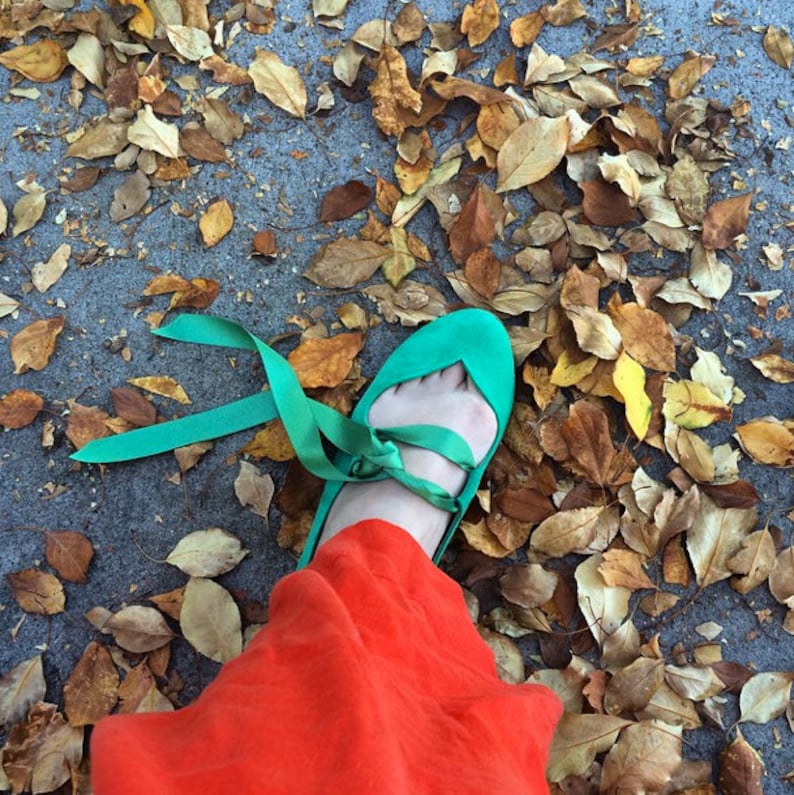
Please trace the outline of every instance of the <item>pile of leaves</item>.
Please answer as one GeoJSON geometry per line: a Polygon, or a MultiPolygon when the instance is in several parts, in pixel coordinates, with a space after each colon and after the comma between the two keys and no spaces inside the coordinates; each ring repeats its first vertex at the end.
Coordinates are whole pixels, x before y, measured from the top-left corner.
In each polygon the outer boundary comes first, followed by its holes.
{"type": "MultiPolygon", "coordinates": [[[[301,318],[301,341],[289,357],[305,389],[341,411],[349,411],[363,382],[358,361],[368,330],[382,320],[413,327],[461,305],[482,306],[506,320],[522,385],[511,422],[478,501],[463,524],[464,541],[451,570],[466,587],[472,614],[506,681],[545,683],[559,694],[567,708],[552,746],[548,777],[554,792],[716,792],[761,792],[765,763],[725,717],[729,698],[738,699],[739,721],[765,723],[785,713],[792,722],[791,670],[756,672],[723,656],[718,623],[698,626],[703,643],[688,651],[663,644],[659,628],[724,579],[741,595],[765,587],[788,611],[782,627],[794,635],[794,549],[774,526],[759,522],[757,490],[738,473],[741,455],[773,467],[794,466],[794,418],[757,417],[734,428],[736,441],[712,445],[703,429],[729,424],[744,394],[714,352],[697,347],[682,329],[693,311],[708,312],[732,288],[734,248],[743,243],[754,196],[745,185],[737,195],[716,196],[711,183],[734,160],[733,141],[749,121],[747,102],[724,106],[703,97],[700,82],[716,62],[709,54],[631,56],[643,27],[642,10],[630,0],[621,19],[599,29],[588,49],[563,59],[540,46],[544,28],[573,25],[588,15],[579,0],[562,0],[506,21],[495,0],[474,0],[456,20],[428,23],[415,3],[406,4],[393,19],[372,19],[339,46],[313,104],[300,71],[266,48],[243,66],[218,53],[238,35],[266,36],[278,22],[271,4],[238,4],[216,17],[195,0],[125,0],[109,9],[67,13],[34,3],[13,4],[0,15],[0,38],[16,42],[0,54],[0,64],[34,83],[70,78],[69,102],[79,108],[89,83],[108,111],[69,135],[68,157],[78,163],[61,187],[72,193],[92,188],[109,162],[130,172],[109,205],[110,218],[120,223],[145,211],[155,190],[196,175],[202,163],[227,164],[247,126],[241,105],[253,89],[301,125],[333,109],[336,95],[365,90],[378,131],[395,145],[394,179],[377,176],[373,190],[359,179],[338,185],[324,196],[318,221],[334,223],[367,211],[364,225],[319,247],[304,275],[325,291],[359,291],[373,311],[352,300],[337,308],[338,334],[311,318],[301,318]],[[705,724],[727,731],[719,764],[683,758],[683,737],[705,724]],[[223,90],[197,100],[186,123],[180,93],[198,85],[198,72],[170,78],[169,59],[208,73],[223,90]],[[438,254],[409,226],[417,214],[434,214],[448,250],[438,254]],[[478,70],[478,59],[507,27],[512,48],[492,69],[478,70]],[[529,678],[520,639],[532,636],[540,645],[529,678]],[[455,263],[433,284],[428,262],[455,263]]],[[[110,713],[174,708],[181,686],[167,664],[175,628],[202,655],[224,662],[242,650],[241,614],[230,593],[211,579],[237,566],[245,552],[235,537],[216,528],[187,535],[167,558],[191,578],[183,588],[113,612],[97,607],[86,618],[114,643],[91,642],[63,689],[63,709],[45,702],[41,655],[21,663],[1,680],[0,719],[10,729],[2,763],[11,791],[47,792],[69,781],[81,791],[83,727],[110,713]]],[[[267,517],[273,487],[249,461],[291,462],[275,502],[280,516],[279,544],[300,550],[320,487],[302,471],[278,421],[262,428],[240,450],[239,501],[267,517]]],[[[188,404],[190,397],[172,377],[139,377],[111,392],[114,413],[70,400],[65,432],[72,445],[159,421],[151,394],[188,404]]],[[[170,295],[168,306],[143,318],[154,328],[174,309],[206,310],[220,294],[219,282],[165,273],[151,279],[141,299],[170,295]]],[[[46,368],[66,321],[59,315],[30,322],[10,339],[15,374],[46,368]]],[[[6,577],[19,607],[33,614],[53,615],[64,611],[63,591],[55,575],[33,567],[6,577]]],[[[66,581],[84,582],[93,550],[80,534],[47,532],[46,562],[66,581]]],[[[33,229],[46,210],[48,190],[28,179],[10,213],[14,238],[33,229]]],[[[37,420],[45,397],[21,387],[0,398],[0,424],[19,429],[37,420]]],[[[195,215],[206,248],[216,246],[235,225],[232,204],[219,198],[195,215]]],[[[44,293],[65,273],[73,254],[66,243],[31,270],[31,287],[44,293]]],[[[778,383],[794,383],[794,364],[774,350],[751,359],[762,376],[778,383]]],[[[758,33],[771,60],[788,71],[794,52],[787,33],[770,26],[758,33]]],[[[314,16],[324,25],[339,28],[345,0],[314,0],[314,16]]],[[[276,257],[277,237],[267,228],[250,239],[255,255],[276,257]]],[[[176,452],[183,474],[213,447],[206,443],[176,452]]],[[[0,292],[0,316],[14,316],[21,302],[0,292]]],[[[745,294],[764,311],[774,295],[759,288],[745,294]]],[[[771,244],[765,250],[770,263],[782,262],[783,251],[771,244]]],[[[247,621],[254,629],[265,617],[252,608],[247,621]]],[[[0,202],[0,234],[6,233],[8,212],[0,202]]],[[[53,419],[44,420],[43,439],[52,434],[53,419]]]]}

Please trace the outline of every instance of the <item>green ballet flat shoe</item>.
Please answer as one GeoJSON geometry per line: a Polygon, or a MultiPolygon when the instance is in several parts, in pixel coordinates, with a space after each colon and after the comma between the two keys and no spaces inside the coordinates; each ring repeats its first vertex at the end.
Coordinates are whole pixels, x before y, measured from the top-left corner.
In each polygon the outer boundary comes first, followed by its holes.
{"type": "Polygon", "coordinates": [[[71,457],[79,462],[106,463],[134,460],[247,429],[279,417],[300,461],[306,469],[327,482],[298,566],[304,566],[312,559],[331,505],[345,483],[377,481],[391,477],[438,508],[451,513],[449,527],[432,560],[439,562],[478,486],[509,421],[514,391],[514,366],[509,340],[501,322],[487,311],[466,308],[443,317],[419,329],[393,352],[356,406],[350,418],[306,396],[289,362],[252,334],[233,322],[214,317],[185,315],[154,333],[167,339],[256,351],[260,355],[271,388],[237,401],[190,416],[90,442],[71,457]],[[477,464],[466,441],[454,431],[440,426],[414,425],[374,429],[367,420],[372,403],[390,387],[446,368],[460,362],[497,417],[497,433],[487,455],[477,464]],[[411,475],[404,470],[398,444],[422,447],[439,453],[469,473],[462,491],[454,497],[432,482],[411,475]],[[330,458],[326,451],[327,443],[336,450],[330,458]]]}

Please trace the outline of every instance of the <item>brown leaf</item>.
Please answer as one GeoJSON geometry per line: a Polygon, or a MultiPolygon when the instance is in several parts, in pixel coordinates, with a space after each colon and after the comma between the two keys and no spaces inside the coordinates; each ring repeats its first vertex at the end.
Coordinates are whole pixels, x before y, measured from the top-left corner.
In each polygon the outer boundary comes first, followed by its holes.
{"type": "Polygon", "coordinates": [[[213,449],[214,445],[212,441],[204,441],[195,443],[174,449],[174,455],[180,468],[180,472],[184,473],[196,466],[196,465],[206,453],[213,449]]]}
{"type": "Polygon", "coordinates": [[[20,571],[6,574],[6,580],[13,596],[18,605],[26,612],[39,615],[53,615],[63,612],[65,607],[65,596],[62,585],[56,577],[50,574],[34,568],[28,568],[20,571]]]}
{"type": "Polygon", "coordinates": [[[154,424],[156,420],[156,407],[137,390],[130,387],[119,387],[110,390],[114,410],[117,416],[121,417],[132,425],[139,427],[144,427],[154,424]]]}
{"type": "Polygon", "coordinates": [[[762,374],[766,378],[780,384],[787,384],[794,383],[794,362],[786,359],[778,355],[769,353],[760,355],[755,357],[751,357],[750,361],[762,374]]]}
{"type": "Polygon", "coordinates": [[[611,439],[606,415],[591,403],[583,400],[575,403],[571,406],[568,417],[563,421],[560,429],[561,435],[576,466],[578,471],[592,482],[601,485],[609,483],[612,475],[612,468],[616,452],[611,439]]]}
{"type": "Polygon", "coordinates": [[[603,226],[619,226],[633,221],[636,217],[636,213],[630,202],[629,198],[618,186],[597,180],[579,182],[578,185],[583,194],[583,207],[585,215],[590,222],[603,226]]]}
{"type": "Polygon", "coordinates": [[[43,672],[42,657],[39,655],[20,663],[10,670],[0,680],[0,725],[8,727],[13,725],[23,719],[32,705],[45,697],[46,685],[43,672]]]}
{"type": "Polygon", "coordinates": [[[474,47],[484,43],[498,27],[500,19],[498,6],[495,0],[474,0],[473,4],[465,6],[462,14],[460,31],[467,36],[469,46],[474,47]]]}
{"type": "Polygon", "coordinates": [[[732,197],[715,202],[708,209],[703,220],[703,231],[701,241],[704,247],[710,249],[724,249],[730,247],[737,236],[744,233],[747,227],[752,194],[747,193],[738,196],[732,197]]]}
{"type": "Polygon", "coordinates": [[[351,217],[368,206],[372,198],[372,191],[366,184],[358,180],[351,180],[342,185],[332,188],[323,198],[320,214],[320,220],[326,222],[342,220],[351,217]]]}
{"type": "Polygon", "coordinates": [[[489,301],[499,288],[502,266],[490,247],[484,247],[471,253],[466,261],[464,271],[467,280],[474,290],[489,301]]]}
{"type": "Polygon", "coordinates": [[[486,194],[487,188],[479,183],[472,192],[460,212],[449,234],[449,248],[453,258],[458,264],[463,265],[471,254],[478,250],[490,245],[496,234],[496,225],[486,194]]]}
{"type": "Polygon", "coordinates": [[[205,128],[200,126],[186,126],[180,130],[180,144],[187,154],[194,159],[209,162],[218,163],[227,161],[226,151],[221,143],[211,136],[205,128]]]}
{"type": "Polygon", "coordinates": [[[664,372],[671,372],[675,370],[676,364],[675,346],[669,326],[665,320],[659,313],[635,303],[618,304],[610,300],[608,311],[621,336],[624,346],[631,357],[645,367],[664,372]]]}
{"type": "Polygon", "coordinates": [[[753,508],[759,503],[759,496],[752,484],[745,480],[739,480],[729,484],[701,484],[700,488],[703,493],[710,497],[718,507],[727,508],[753,508]]]}
{"type": "Polygon", "coordinates": [[[89,407],[76,403],[70,403],[66,434],[69,441],[79,450],[90,441],[108,436],[111,432],[106,423],[110,419],[109,415],[98,407],[89,407]]]}
{"type": "Polygon", "coordinates": [[[262,230],[255,234],[253,240],[253,247],[256,254],[267,257],[276,257],[279,251],[276,241],[274,232],[271,230],[262,230]]]}
{"type": "Polygon", "coordinates": [[[763,47],[767,54],[774,63],[787,70],[790,69],[794,60],[794,45],[789,35],[784,29],[769,25],[763,37],[763,47]]]}
{"type": "Polygon", "coordinates": [[[158,648],[170,642],[174,635],[166,623],[161,613],[154,608],[136,605],[123,608],[111,616],[104,624],[104,630],[112,633],[117,644],[126,650],[135,653],[145,653],[158,648]]]}
{"type": "Polygon", "coordinates": [[[592,506],[560,511],[544,520],[535,528],[530,537],[530,547],[538,552],[555,558],[562,557],[573,552],[584,553],[596,537],[599,523],[604,513],[603,506],[592,506]]]}
{"type": "Polygon", "coordinates": [[[65,325],[65,319],[62,315],[48,319],[35,321],[25,327],[11,338],[10,353],[15,366],[15,374],[22,374],[31,369],[39,371],[45,368],[54,351],[57,338],[63,330],[65,325]]]}
{"type": "Polygon", "coordinates": [[[364,338],[362,334],[352,332],[340,334],[327,338],[307,339],[289,354],[288,359],[296,373],[303,388],[326,387],[337,387],[350,372],[353,361],[363,346],[364,338]]]}
{"type": "Polygon", "coordinates": [[[57,571],[60,576],[68,582],[83,583],[87,581],[87,571],[94,554],[94,549],[89,539],[80,533],[73,531],[45,531],[45,556],[48,564],[57,571]]]}
{"type": "Polygon", "coordinates": [[[199,68],[203,70],[210,70],[214,81],[221,84],[238,86],[250,84],[252,80],[250,76],[243,68],[236,64],[227,62],[220,55],[214,54],[204,58],[199,61],[199,68]]]}
{"type": "Polygon", "coordinates": [[[400,43],[403,44],[415,41],[420,38],[426,26],[424,18],[421,12],[415,3],[411,2],[404,6],[397,15],[392,26],[392,31],[400,43]]]}
{"type": "Polygon", "coordinates": [[[120,677],[107,647],[93,640],[88,645],[63,686],[64,709],[70,725],[77,727],[93,724],[110,713],[117,702],[120,677]]]}
{"type": "Polygon", "coordinates": [[[370,278],[390,255],[390,250],[386,247],[370,241],[343,238],[326,244],[312,257],[306,277],[319,286],[344,288],[351,287],[370,278]]]}
{"type": "Polygon", "coordinates": [[[373,116],[383,134],[400,136],[408,126],[405,119],[405,110],[418,114],[422,107],[422,95],[411,86],[408,77],[407,66],[403,57],[396,48],[385,44],[380,52],[376,66],[376,77],[368,89],[374,103],[373,116]]]}
{"type": "Polygon", "coordinates": [[[732,579],[731,586],[740,593],[745,594],[764,582],[774,567],[776,559],[776,550],[773,537],[767,528],[753,532],[743,540],[741,550],[728,560],[728,567],[733,573],[744,575],[732,579]]]}
{"type": "Polygon", "coordinates": [[[8,429],[20,429],[32,423],[36,418],[44,405],[44,399],[36,393],[28,390],[15,389],[11,391],[0,399],[0,424],[8,429]]]}
{"type": "Polygon", "coordinates": [[[558,582],[558,574],[552,571],[548,571],[538,564],[512,565],[506,574],[499,579],[500,590],[505,599],[524,608],[539,607],[552,599],[558,582]]]}
{"type": "Polygon", "coordinates": [[[662,685],[664,681],[665,667],[663,660],[640,657],[625,667],[620,669],[614,673],[607,686],[604,697],[604,708],[609,715],[618,715],[625,712],[636,712],[645,708],[655,693],[662,685]]]}
{"type": "Polygon", "coordinates": [[[747,743],[738,727],[736,731],[736,738],[719,754],[719,775],[718,784],[723,795],[763,795],[764,791],[763,779],[766,774],[765,766],[758,752],[747,743]]]}
{"type": "Polygon", "coordinates": [[[634,551],[622,549],[611,549],[603,552],[603,562],[599,568],[600,573],[607,585],[612,586],[622,586],[634,590],[652,588],[656,587],[642,567],[646,561],[644,556],[634,551]]]}
{"type": "Polygon", "coordinates": [[[215,300],[220,292],[220,283],[212,279],[198,277],[190,280],[185,289],[176,291],[173,295],[169,304],[169,310],[186,307],[200,309],[208,308],[215,300]]]}
{"type": "Polygon", "coordinates": [[[148,601],[154,603],[160,611],[169,617],[178,621],[181,611],[184,595],[184,587],[180,587],[167,592],[149,597],[148,601]]]}
{"type": "Polygon", "coordinates": [[[15,725],[10,731],[3,752],[3,768],[14,793],[28,792],[47,793],[54,791],[70,780],[71,776],[76,773],[83,755],[83,729],[68,725],[54,704],[39,702],[29,710],[26,722],[15,725]]]}
{"type": "Polygon", "coordinates": [[[31,45],[20,45],[0,53],[0,65],[12,70],[16,71],[34,82],[47,83],[56,81],[68,63],[67,53],[59,44],[52,40],[43,38],[31,45]]]}
{"type": "Polygon", "coordinates": [[[545,5],[541,6],[540,12],[546,22],[554,26],[566,26],[578,19],[587,15],[585,10],[579,0],[556,0],[554,5],[545,5]]]}

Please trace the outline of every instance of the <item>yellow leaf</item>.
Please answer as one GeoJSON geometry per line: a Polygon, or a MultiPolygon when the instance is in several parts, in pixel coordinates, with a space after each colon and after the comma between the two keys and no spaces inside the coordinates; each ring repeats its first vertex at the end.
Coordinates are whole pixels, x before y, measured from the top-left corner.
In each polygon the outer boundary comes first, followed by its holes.
{"type": "Polygon", "coordinates": [[[0,65],[18,72],[32,81],[42,83],[56,81],[68,62],[66,51],[55,42],[47,39],[43,39],[33,44],[17,46],[0,54],[0,65]]]}
{"type": "Polygon", "coordinates": [[[131,5],[139,9],[137,13],[131,19],[128,26],[134,32],[146,39],[153,39],[155,31],[155,18],[143,0],[120,0],[122,5],[131,5]]]}
{"type": "Polygon", "coordinates": [[[646,378],[644,369],[624,351],[618,356],[613,373],[613,383],[624,399],[626,418],[629,425],[639,440],[644,439],[649,427],[653,409],[652,403],[645,391],[646,378]]]}
{"type": "Polygon", "coordinates": [[[567,349],[564,349],[561,353],[550,377],[551,384],[561,387],[566,387],[575,385],[585,377],[592,373],[598,362],[598,358],[594,356],[590,356],[583,360],[578,362],[573,361],[567,349]]]}
{"type": "Polygon", "coordinates": [[[782,423],[775,419],[756,419],[736,427],[738,438],[745,452],[756,462],[779,467],[787,467],[794,466],[794,433],[782,423]]]}
{"type": "Polygon", "coordinates": [[[225,198],[212,203],[201,217],[199,221],[199,227],[204,244],[208,248],[215,246],[230,232],[234,222],[234,218],[231,206],[225,198]]]}
{"type": "Polygon", "coordinates": [[[706,427],[717,421],[729,421],[732,416],[732,409],[715,395],[704,385],[695,381],[683,380],[676,382],[668,380],[664,383],[663,394],[665,400],[663,410],[665,418],[684,428],[691,429],[706,427]]]}
{"type": "Polygon", "coordinates": [[[168,376],[148,376],[128,379],[128,383],[134,386],[137,386],[147,391],[176,401],[183,405],[189,405],[191,401],[182,386],[174,379],[168,376]]]}

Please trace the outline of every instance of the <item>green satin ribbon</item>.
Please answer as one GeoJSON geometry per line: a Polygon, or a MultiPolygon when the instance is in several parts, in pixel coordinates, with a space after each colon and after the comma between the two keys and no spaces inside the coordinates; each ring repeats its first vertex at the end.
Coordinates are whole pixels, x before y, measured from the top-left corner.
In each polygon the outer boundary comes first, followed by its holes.
{"type": "Polygon", "coordinates": [[[462,437],[450,429],[431,425],[417,425],[377,428],[344,416],[335,410],[306,396],[289,362],[255,336],[237,324],[224,319],[205,316],[183,315],[167,326],[152,333],[170,340],[256,351],[261,359],[271,389],[204,412],[90,442],[71,457],[79,462],[105,463],[135,460],[248,429],[277,418],[281,419],[298,458],[307,470],[323,480],[342,482],[368,482],[391,477],[438,508],[452,512],[459,510],[458,500],[436,484],[408,473],[404,468],[398,443],[429,449],[443,456],[466,471],[472,471],[476,465],[469,446],[462,437]],[[327,454],[324,439],[338,451],[333,462],[327,454]]]}

